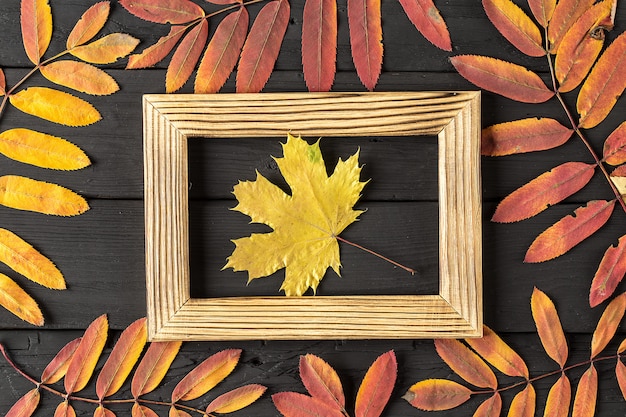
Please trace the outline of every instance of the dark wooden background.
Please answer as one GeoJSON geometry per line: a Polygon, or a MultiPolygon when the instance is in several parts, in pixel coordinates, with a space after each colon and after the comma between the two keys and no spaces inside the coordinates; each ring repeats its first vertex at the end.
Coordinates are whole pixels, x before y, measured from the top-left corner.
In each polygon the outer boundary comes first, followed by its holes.
{"type": "MultiPolygon", "coordinates": [[[[141,95],[164,92],[165,64],[149,70],[124,71],[124,60],[105,68],[120,83],[121,91],[109,97],[86,97],[103,115],[102,121],[86,128],[69,128],[42,121],[9,107],[0,121],[0,128],[27,127],[64,137],[87,151],[94,165],[75,173],[46,171],[3,158],[1,174],[18,174],[64,185],[86,196],[92,209],[77,218],[57,218],[0,207],[0,225],[20,235],[54,261],[65,275],[68,291],[52,291],[30,283],[1,265],[0,271],[13,277],[41,304],[47,323],[41,330],[28,325],[4,311],[0,311],[0,340],[23,370],[37,377],[59,348],[82,332],[95,317],[107,312],[112,327],[110,341],[131,322],[145,315],[142,143],[141,95]]],[[[569,339],[572,364],[588,359],[590,338],[602,308],[590,309],[587,301],[590,282],[604,251],[625,232],[626,217],[618,208],[605,228],[565,256],[544,264],[526,265],[522,261],[526,248],[543,229],[590,199],[612,198],[604,179],[596,178],[574,197],[530,220],[512,225],[495,225],[488,221],[498,201],[514,189],[548,169],[568,160],[592,161],[584,147],[575,138],[557,150],[498,159],[483,158],[484,244],[484,320],[525,358],[533,376],[556,369],[541,347],[531,316],[529,301],[534,285],[554,299],[569,339]]],[[[342,245],[343,278],[330,273],[319,290],[329,294],[342,291],[381,293],[434,292],[436,288],[436,158],[433,141],[408,143],[391,138],[367,138],[360,141],[322,141],[322,149],[329,164],[361,147],[364,177],[373,178],[359,207],[369,209],[361,221],[347,229],[345,236],[417,268],[422,275],[415,279],[393,270],[388,264],[342,245]]],[[[185,343],[163,385],[151,398],[167,400],[179,379],[208,355],[229,346],[245,349],[237,371],[215,390],[217,394],[249,382],[268,385],[268,394],[286,390],[305,392],[297,373],[299,355],[310,353],[319,355],[337,369],[346,390],[348,404],[353,404],[359,383],[373,359],[392,348],[398,356],[399,377],[385,416],[421,416],[432,415],[413,408],[400,398],[413,383],[428,378],[457,378],[438,357],[430,340],[349,341],[258,341],[219,343],[185,343]]],[[[245,274],[218,273],[232,247],[228,240],[250,232],[246,217],[226,210],[235,205],[229,191],[238,179],[250,178],[256,168],[275,178],[278,174],[268,155],[279,155],[278,141],[218,141],[195,145],[191,158],[191,208],[193,292],[197,296],[209,294],[274,294],[281,282],[280,275],[244,288],[245,274]]],[[[491,26],[478,0],[435,1],[450,29],[454,50],[452,54],[433,48],[409,22],[397,1],[387,0],[382,4],[385,56],[378,91],[476,89],[454,72],[448,58],[457,54],[483,54],[517,62],[539,72],[548,80],[545,59],[525,58],[491,26]]],[[[291,19],[276,67],[264,91],[305,91],[300,58],[303,0],[292,0],[291,19]]],[[[21,45],[18,0],[2,0],[0,7],[0,62],[10,87],[31,68],[21,45]]],[[[487,93],[483,94],[483,125],[525,117],[548,115],[566,121],[555,101],[540,105],[524,105],[487,93]]],[[[364,91],[351,63],[345,0],[339,0],[339,37],[335,91],[364,91]]],[[[77,19],[95,0],[51,0],[55,29],[48,56],[63,50],[66,38],[77,19]]],[[[167,32],[167,27],[140,21],[113,1],[112,14],[104,33],[122,31],[141,39],[140,50],[167,32]]],[[[626,409],[613,372],[614,361],[601,362],[597,416],[623,416],[626,409]]],[[[4,413],[32,386],[0,359],[0,413],[4,413]]],[[[610,118],[589,134],[594,146],[600,151],[604,138],[623,120],[626,103],[621,99],[610,118]]],[[[259,402],[235,415],[278,416],[267,394],[259,402]]],[[[60,398],[45,393],[37,416],[52,416],[60,398]]],[[[554,377],[536,382],[539,416],[554,377]]],[[[470,416],[482,398],[475,398],[462,407],[435,415],[470,416]]],[[[616,33],[626,30],[626,11],[622,7],[617,14],[616,33]]],[[[26,85],[50,85],[37,74],[26,85]]],[[[92,415],[94,407],[76,404],[83,415],[92,415]]],[[[194,404],[201,408],[214,397],[211,393],[194,404]]],[[[514,392],[504,392],[505,412],[514,392]]],[[[127,408],[112,408],[121,416],[131,413],[127,408]]],[[[234,91],[233,76],[222,91],[234,91]]],[[[583,367],[570,372],[576,382],[583,367]]],[[[126,385],[119,397],[131,397],[126,385]]],[[[182,92],[192,92],[192,83],[187,83],[182,92]]]]}

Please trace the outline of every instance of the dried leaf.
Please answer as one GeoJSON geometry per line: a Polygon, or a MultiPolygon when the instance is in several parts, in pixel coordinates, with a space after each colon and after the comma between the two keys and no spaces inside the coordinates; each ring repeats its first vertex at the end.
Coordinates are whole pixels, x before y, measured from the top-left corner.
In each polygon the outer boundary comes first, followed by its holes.
{"type": "Polygon", "coordinates": [[[618,190],[623,199],[626,197],[626,165],[621,165],[613,170],[610,175],[611,179],[618,190]]]}
{"type": "Polygon", "coordinates": [[[566,162],[539,176],[516,190],[503,199],[498,206],[492,218],[493,222],[506,223],[520,221],[532,217],[580,190],[590,181],[593,176],[596,165],[579,162],[566,162]]]}
{"type": "Polygon", "coordinates": [[[548,23],[551,19],[555,9],[557,1],[555,0],[529,0],[528,3],[535,19],[537,20],[542,27],[547,27],[548,23]]]}
{"type": "Polygon", "coordinates": [[[341,411],[331,406],[319,399],[295,392],[281,392],[276,394],[272,395],[272,401],[279,412],[286,417],[308,417],[312,416],[319,417],[345,417],[341,411]]]}
{"type": "Polygon", "coordinates": [[[620,344],[617,350],[617,353],[620,354],[621,354],[626,351],[626,339],[624,339],[620,344]]]}
{"type": "Polygon", "coordinates": [[[500,417],[502,406],[502,400],[500,395],[497,391],[493,396],[486,400],[481,403],[473,415],[473,417],[500,417]]]}
{"type": "Polygon", "coordinates": [[[616,376],[620,390],[625,400],[626,398],[626,367],[623,362],[619,359],[617,360],[616,369],[616,376]]]}
{"type": "Polygon", "coordinates": [[[519,65],[486,56],[468,55],[461,55],[450,58],[452,63],[460,75],[479,87],[514,100],[527,103],[538,103],[545,102],[553,96],[554,92],[548,89],[539,76],[535,73],[519,65]]]}
{"type": "Polygon", "coordinates": [[[595,0],[561,0],[558,1],[552,17],[548,26],[548,38],[551,46],[550,47],[551,52],[556,52],[562,39],[570,28],[584,12],[592,6],[595,0]]]}
{"type": "Polygon", "coordinates": [[[40,398],[40,393],[38,388],[34,388],[29,391],[16,402],[7,413],[4,417],[29,417],[33,415],[37,408],[39,404],[40,398]]]}
{"type": "Polygon", "coordinates": [[[132,417],[159,417],[157,413],[151,409],[145,406],[141,405],[137,403],[134,403],[132,408],[132,412],[131,413],[132,417]]]}
{"type": "Polygon", "coordinates": [[[147,334],[146,319],[142,318],[134,322],[123,331],[109,356],[100,373],[96,382],[96,391],[97,395],[100,400],[114,394],[120,389],[139,358],[147,341],[147,334]]]}
{"type": "Polygon", "coordinates": [[[52,122],[69,126],[86,126],[95,123],[101,119],[100,113],[89,103],[68,93],[45,87],[30,87],[11,96],[10,103],[20,110],[26,113],[52,122]]]}
{"type": "Polygon", "coordinates": [[[535,287],[531,299],[531,307],[533,318],[535,322],[539,336],[546,352],[562,369],[568,359],[568,347],[558,314],[552,300],[544,293],[535,287]]]}
{"type": "Polygon", "coordinates": [[[221,395],[216,398],[207,406],[206,413],[217,413],[224,414],[237,411],[246,407],[258,400],[267,388],[264,386],[256,384],[251,384],[240,387],[221,395]]]}
{"type": "Polygon", "coordinates": [[[350,34],[350,41],[353,61],[359,78],[365,87],[371,91],[375,88],[382,69],[383,46],[382,41],[381,0],[347,0],[347,7],[348,19],[350,34]]]}
{"type": "Polygon", "coordinates": [[[593,128],[605,119],[626,87],[626,74],[620,70],[626,63],[626,31],[615,39],[604,52],[595,65],[581,88],[577,102],[577,109],[580,116],[579,126],[583,128],[593,128]]]}
{"type": "Polygon", "coordinates": [[[77,170],[89,166],[91,163],[88,157],[79,147],[64,139],[28,129],[20,128],[15,128],[0,133],[0,152],[6,156],[17,161],[47,169],[68,170],[77,170]]]}
{"type": "Polygon", "coordinates": [[[134,398],[138,397],[151,392],[156,389],[165,376],[176,356],[182,344],[179,340],[169,342],[152,342],[143,357],[135,372],[131,385],[131,392],[134,398]]]}
{"type": "Polygon", "coordinates": [[[106,315],[101,315],[90,324],[86,330],[79,345],[76,350],[70,363],[64,382],[64,386],[67,394],[70,394],[81,391],[88,383],[95,369],[96,365],[104,347],[107,338],[108,328],[108,321],[106,315]]]}
{"type": "Polygon", "coordinates": [[[46,51],[51,41],[53,28],[52,15],[51,8],[47,0],[21,0],[21,5],[20,18],[23,42],[26,54],[33,64],[40,64],[40,59],[46,51]]]}
{"type": "Polygon", "coordinates": [[[177,384],[172,393],[172,402],[185,401],[194,399],[203,395],[214,387],[231,373],[237,364],[241,353],[241,349],[228,349],[219,352],[211,356],[204,361],[190,372],[177,384]]]}
{"type": "Polygon", "coordinates": [[[419,382],[413,385],[402,398],[409,402],[413,406],[419,409],[427,411],[438,411],[452,409],[464,403],[469,400],[471,393],[469,389],[453,381],[442,379],[427,379],[419,382]]]}
{"type": "Polygon", "coordinates": [[[564,126],[555,119],[547,118],[528,118],[524,119],[492,125],[482,130],[481,154],[487,156],[500,156],[551,149],[559,146],[565,143],[571,137],[573,130],[564,126]]]}
{"type": "Polygon", "coordinates": [[[73,216],[81,214],[90,209],[84,198],[70,190],[55,184],[48,183],[18,176],[7,175],[0,177],[0,204],[12,208],[22,210],[33,211],[45,214],[63,216],[73,216]]]}
{"type": "Polygon", "coordinates": [[[595,200],[575,210],[574,216],[570,215],[566,216],[540,234],[532,243],[527,252],[524,261],[530,263],[543,262],[557,257],[565,253],[594,233],[607,222],[614,209],[615,201],[595,200]]]}
{"type": "Polygon", "coordinates": [[[395,354],[393,350],[385,353],[378,357],[368,370],[358,390],[355,405],[355,417],[379,417],[389,400],[395,384],[397,375],[397,362],[395,354]]]}
{"type": "Polygon", "coordinates": [[[172,93],[180,89],[190,77],[205,47],[208,36],[208,20],[202,20],[198,25],[188,32],[181,42],[174,54],[167,69],[166,78],[166,93],[172,93]]]}
{"type": "Polygon", "coordinates": [[[594,277],[591,286],[589,298],[590,307],[595,307],[613,295],[614,292],[626,273],[626,234],[620,238],[617,246],[610,246],[605,253],[602,259],[594,277]]]}
{"type": "Polygon", "coordinates": [[[98,406],[94,412],[94,417],[116,417],[116,415],[110,410],[105,408],[101,405],[99,406],[98,406]]]}
{"type": "Polygon", "coordinates": [[[176,44],[187,30],[187,26],[172,26],[168,34],[162,37],[153,45],[145,49],[139,54],[134,54],[130,55],[126,69],[138,69],[150,67],[161,61],[170,53],[176,44]]]}
{"type": "Polygon", "coordinates": [[[172,406],[169,411],[169,417],[192,417],[191,414],[188,413],[182,410],[178,409],[173,406],[172,406]]]}
{"type": "Polygon", "coordinates": [[[5,95],[6,91],[6,81],[4,72],[0,67],[0,96],[1,96],[5,95]]]}
{"type": "Polygon", "coordinates": [[[534,388],[532,384],[528,383],[526,388],[517,394],[516,394],[511,403],[508,414],[508,417],[534,417],[535,410],[536,404],[536,394],[534,388]]]}
{"type": "Polygon", "coordinates": [[[331,406],[338,406],[339,410],[345,408],[345,398],[341,382],[336,372],[330,365],[320,358],[312,354],[308,354],[300,357],[299,368],[300,377],[305,387],[310,395],[321,400],[331,406]]]}
{"type": "Polygon", "coordinates": [[[219,5],[228,5],[233,4],[242,3],[242,0],[205,0],[209,3],[219,5]]]}
{"type": "Polygon", "coordinates": [[[579,381],[574,400],[572,413],[572,417],[593,417],[595,413],[596,402],[597,398],[598,378],[597,372],[593,364],[592,364],[588,370],[584,373],[579,381]]]}
{"type": "Polygon", "coordinates": [[[510,0],[482,0],[482,4],[489,19],[502,35],[512,44],[522,52],[530,56],[538,57],[546,54],[542,44],[542,38],[539,29],[527,15],[522,10],[522,9],[510,0]]]}
{"type": "Polygon", "coordinates": [[[469,344],[474,350],[492,365],[501,372],[510,376],[519,376],[528,379],[529,375],[527,366],[520,356],[512,349],[494,332],[488,326],[483,326],[483,337],[479,338],[465,339],[465,342],[469,344]]]}
{"type": "Polygon", "coordinates": [[[93,5],[85,12],[69,34],[66,44],[68,50],[85,43],[91,40],[102,29],[108,18],[110,10],[110,1],[102,1],[93,5]]]}
{"type": "Polygon", "coordinates": [[[591,348],[591,358],[596,357],[608,344],[614,336],[626,310],[626,293],[623,293],[611,301],[603,313],[600,319],[592,337],[591,348]]]}
{"type": "Polygon", "coordinates": [[[119,0],[120,4],[130,13],[144,20],[156,23],[162,23],[181,24],[188,23],[205,16],[203,9],[196,4],[188,0],[119,0]]]}
{"type": "Polygon", "coordinates": [[[55,411],[54,417],[76,417],[76,414],[74,409],[69,403],[66,399],[58,405],[55,411]]]}
{"type": "Polygon", "coordinates": [[[73,48],[70,52],[72,55],[84,61],[94,64],[106,64],[113,63],[119,59],[124,57],[131,53],[139,43],[139,40],[129,35],[121,33],[112,33],[97,40],[91,43],[73,48]]]}
{"type": "Polygon", "coordinates": [[[450,339],[436,339],[434,342],[438,354],[450,368],[466,381],[473,385],[483,388],[491,388],[496,389],[498,384],[495,375],[489,366],[477,355],[458,340],[450,339]]]}
{"type": "Polygon", "coordinates": [[[544,412],[544,417],[558,417],[567,416],[570,407],[571,399],[571,385],[567,376],[563,373],[559,379],[551,388],[548,394],[547,400],[544,412]]]}
{"type": "Polygon", "coordinates": [[[243,47],[236,77],[236,91],[240,93],[260,92],[268,80],[275,64],[289,21],[290,9],[288,0],[275,0],[269,2],[261,9],[254,22],[243,47]]]}
{"type": "Polygon", "coordinates": [[[53,384],[61,380],[65,376],[71,360],[82,338],[76,338],[63,347],[46,367],[42,373],[41,380],[42,384],[53,384]]]}
{"type": "Polygon", "coordinates": [[[452,51],[452,47],[448,28],[439,11],[432,0],[399,0],[406,14],[412,23],[424,37],[434,45],[439,48],[446,51],[452,51]]]}
{"type": "Polygon", "coordinates": [[[57,289],[66,289],[65,281],[62,274],[52,262],[35,249],[28,243],[12,232],[6,229],[0,228],[0,262],[4,263],[9,267],[32,281],[48,288],[57,289]]]}
{"type": "Polygon", "coordinates": [[[611,133],[604,143],[603,152],[603,158],[606,163],[616,166],[626,163],[626,122],[623,122],[611,133]]]}
{"type": "Polygon", "coordinates": [[[102,70],[89,64],[81,62],[66,60],[51,63],[40,68],[42,75],[50,81],[57,84],[85,93],[95,95],[109,95],[118,91],[119,87],[117,83],[112,77],[102,70]]]}
{"type": "Polygon", "coordinates": [[[36,326],[43,326],[44,322],[43,316],[36,302],[16,283],[6,275],[0,273],[0,305],[21,319],[36,326]]]}
{"type": "Polygon", "coordinates": [[[335,0],[306,0],[303,13],[302,30],[302,60],[304,77],[308,90],[314,92],[323,92],[330,91],[333,83],[336,71],[337,37],[337,5],[335,0]]]}

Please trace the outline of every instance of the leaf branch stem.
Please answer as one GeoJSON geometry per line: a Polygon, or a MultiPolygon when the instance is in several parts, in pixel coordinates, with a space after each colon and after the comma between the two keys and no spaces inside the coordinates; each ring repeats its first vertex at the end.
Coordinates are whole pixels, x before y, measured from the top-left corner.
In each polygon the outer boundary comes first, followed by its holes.
{"type": "Polygon", "coordinates": [[[353,242],[347,240],[339,236],[334,236],[337,240],[357,248],[382,259],[394,265],[395,266],[405,270],[413,275],[415,275],[417,271],[413,269],[403,265],[384,256],[376,252],[353,242]]]}

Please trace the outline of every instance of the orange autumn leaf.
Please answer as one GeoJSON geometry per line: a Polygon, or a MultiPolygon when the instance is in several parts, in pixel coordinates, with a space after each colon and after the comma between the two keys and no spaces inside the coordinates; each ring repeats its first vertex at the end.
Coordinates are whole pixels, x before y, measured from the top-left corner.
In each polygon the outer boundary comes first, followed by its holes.
{"type": "Polygon", "coordinates": [[[548,23],[551,19],[555,9],[557,1],[555,0],[529,0],[528,3],[532,13],[535,18],[539,23],[543,27],[547,27],[548,23]]]}
{"type": "Polygon", "coordinates": [[[94,371],[107,339],[108,327],[108,321],[106,315],[101,315],[92,322],[86,330],[73,356],[67,371],[64,381],[64,386],[66,393],[70,394],[81,391],[88,383],[94,371]]]}
{"type": "Polygon", "coordinates": [[[540,30],[531,19],[522,10],[522,9],[510,0],[482,0],[483,7],[489,19],[498,30],[509,42],[526,55],[537,57],[545,55],[545,51],[542,45],[542,39],[540,30]]]}
{"type": "Polygon", "coordinates": [[[76,414],[74,409],[72,405],[71,406],[67,400],[65,400],[58,405],[55,411],[54,417],[76,417],[76,414]]]}
{"type": "Polygon", "coordinates": [[[165,376],[176,356],[182,344],[182,341],[172,341],[170,342],[152,342],[143,357],[134,374],[131,385],[131,392],[134,398],[151,392],[158,387],[165,376]]]}
{"type": "Polygon", "coordinates": [[[137,404],[139,403],[134,403],[131,412],[131,416],[134,417],[159,417],[157,413],[151,409],[143,405],[137,404]]]}
{"type": "Polygon", "coordinates": [[[499,417],[501,412],[502,406],[502,400],[500,395],[497,391],[494,395],[480,404],[473,415],[473,417],[499,417]]]}
{"type": "Polygon", "coordinates": [[[603,149],[603,158],[606,163],[616,166],[626,163],[626,122],[623,122],[606,138],[603,149]]]}
{"type": "Polygon", "coordinates": [[[424,37],[435,46],[446,51],[452,51],[450,35],[446,24],[437,8],[432,0],[399,0],[403,8],[405,13],[413,24],[424,37]]]}
{"type": "Polygon", "coordinates": [[[341,382],[336,372],[330,365],[320,358],[312,354],[308,354],[300,357],[299,368],[300,377],[305,387],[311,396],[319,399],[332,406],[336,405],[341,410],[345,405],[345,398],[341,382]]]}
{"type": "Polygon", "coordinates": [[[121,5],[130,13],[144,20],[156,23],[163,23],[179,24],[188,23],[200,18],[204,17],[204,12],[201,7],[189,0],[120,0],[121,5]]]}
{"type": "Polygon", "coordinates": [[[102,29],[108,18],[110,10],[110,1],[102,1],[95,4],[85,11],[70,33],[67,40],[66,45],[68,50],[85,43],[91,40],[102,29]]]}
{"type": "Polygon", "coordinates": [[[579,162],[566,162],[537,177],[508,195],[499,203],[491,221],[502,223],[507,223],[519,221],[532,217],[580,190],[590,181],[593,176],[596,165],[579,162]]]}
{"type": "Polygon", "coordinates": [[[56,123],[72,127],[81,126],[86,126],[95,123],[101,119],[100,113],[89,103],[68,93],[45,87],[31,87],[20,91],[10,97],[10,103],[20,110],[28,114],[56,123]]]}
{"type": "Polygon", "coordinates": [[[187,28],[186,26],[172,26],[168,34],[162,37],[153,45],[143,50],[142,53],[130,55],[127,64],[126,69],[138,69],[150,67],[161,61],[168,55],[184,34],[187,28]]]}
{"type": "Polygon", "coordinates": [[[7,413],[4,417],[29,417],[33,415],[37,408],[39,404],[40,400],[40,393],[38,388],[34,388],[29,391],[16,402],[7,413]]]}
{"type": "Polygon", "coordinates": [[[483,388],[497,388],[497,380],[495,375],[489,366],[477,355],[463,344],[457,340],[451,339],[437,339],[434,341],[436,350],[439,355],[453,371],[466,381],[473,385],[483,388]]]}
{"type": "Polygon", "coordinates": [[[42,373],[41,380],[42,384],[53,384],[61,380],[65,376],[72,358],[82,338],[76,338],[64,346],[50,362],[46,367],[42,373]]]}
{"type": "Polygon", "coordinates": [[[410,387],[406,394],[402,398],[409,402],[413,406],[419,409],[427,411],[440,411],[454,408],[464,403],[470,399],[471,392],[468,388],[453,381],[442,379],[427,379],[419,382],[410,387]]]}
{"type": "Polygon", "coordinates": [[[113,63],[119,59],[126,56],[132,52],[138,44],[139,40],[129,35],[121,33],[112,33],[86,45],[78,46],[69,51],[72,55],[84,61],[94,64],[106,64],[113,63]]]}
{"type": "Polygon", "coordinates": [[[4,72],[0,67],[0,96],[1,96],[5,95],[6,91],[6,80],[4,72]]]}
{"type": "Polygon", "coordinates": [[[188,32],[179,45],[171,60],[166,73],[166,92],[171,93],[180,89],[190,77],[205,47],[208,36],[208,20],[202,20],[198,25],[188,32]]]}
{"type": "Polygon", "coordinates": [[[592,364],[588,370],[583,374],[579,381],[573,404],[572,417],[594,417],[597,399],[598,379],[597,372],[593,364],[592,364]]]}
{"type": "Polygon", "coordinates": [[[548,356],[554,360],[563,369],[568,357],[568,347],[558,314],[552,300],[544,293],[535,287],[531,299],[531,310],[541,342],[548,356]]]}
{"type": "Polygon", "coordinates": [[[0,177],[0,204],[12,208],[22,210],[33,211],[45,214],[63,216],[73,216],[81,214],[88,210],[89,206],[84,198],[72,191],[58,185],[35,180],[19,176],[8,175],[0,177]]]}
{"type": "Polygon", "coordinates": [[[623,293],[611,301],[603,313],[592,336],[591,349],[591,358],[596,357],[608,344],[614,336],[626,310],[626,293],[623,293]]]}
{"type": "Polygon", "coordinates": [[[242,50],[236,78],[236,91],[240,93],[252,93],[261,91],[270,76],[279,53],[282,42],[289,22],[290,12],[290,6],[288,0],[275,0],[267,3],[261,10],[254,21],[242,50]]]}
{"type": "Polygon", "coordinates": [[[558,1],[551,19],[548,26],[548,39],[550,43],[550,50],[554,53],[557,51],[562,39],[570,28],[584,12],[592,6],[595,0],[561,0],[558,1]]]}
{"type": "Polygon", "coordinates": [[[488,362],[501,372],[510,376],[518,376],[528,378],[529,374],[527,366],[520,356],[509,346],[492,330],[484,324],[482,338],[477,338],[465,339],[465,341],[471,347],[488,362]]]}
{"type": "Polygon", "coordinates": [[[85,93],[93,95],[109,95],[118,91],[119,87],[116,81],[108,74],[102,70],[92,65],[86,63],[68,60],[62,60],[40,67],[41,74],[51,82],[85,93]]]}
{"type": "Polygon", "coordinates": [[[568,215],[563,218],[540,234],[533,242],[525,255],[524,262],[531,263],[543,262],[557,257],[567,252],[597,231],[607,222],[613,211],[615,204],[615,200],[608,201],[602,200],[594,200],[575,210],[574,216],[568,215]]]}
{"type": "Polygon", "coordinates": [[[210,403],[205,411],[207,414],[214,413],[224,414],[234,412],[244,408],[253,403],[260,398],[262,394],[266,391],[266,387],[258,384],[250,384],[235,389],[219,396],[210,403]]]}
{"type": "Polygon", "coordinates": [[[96,394],[100,400],[114,394],[120,389],[139,358],[147,341],[147,332],[146,319],[142,318],[134,322],[123,331],[109,356],[100,373],[96,382],[96,394]]]}
{"type": "Polygon", "coordinates": [[[368,370],[361,384],[357,393],[355,405],[355,417],[379,417],[388,402],[394,387],[397,376],[397,362],[395,354],[393,350],[385,353],[378,357],[368,370]]]}
{"type": "Polygon", "coordinates": [[[382,41],[381,0],[347,0],[347,6],[348,20],[350,35],[350,42],[352,54],[352,58],[359,78],[365,87],[371,91],[375,88],[382,69],[383,46],[382,41]]]}
{"type": "Polygon", "coordinates": [[[330,406],[322,400],[298,393],[294,392],[280,392],[272,395],[272,400],[274,405],[281,414],[286,417],[303,417],[307,416],[324,417],[345,417],[341,410],[330,406]]]}
{"type": "Polygon", "coordinates": [[[94,412],[94,417],[116,417],[116,415],[110,410],[106,408],[101,405],[99,405],[94,412]]]}
{"type": "Polygon", "coordinates": [[[528,118],[519,120],[492,125],[482,130],[481,147],[481,154],[487,156],[500,156],[551,149],[562,145],[571,137],[573,130],[564,126],[555,119],[547,118],[528,118]]]}
{"type": "Polygon", "coordinates": [[[0,305],[21,319],[36,326],[43,326],[44,320],[42,313],[37,304],[21,287],[6,275],[0,273],[0,305]]]}
{"type": "Polygon", "coordinates": [[[621,359],[617,361],[616,368],[615,373],[616,371],[616,376],[620,390],[625,400],[626,398],[626,367],[622,361],[621,362],[621,359]]]}
{"type": "Polygon", "coordinates": [[[26,54],[32,63],[39,64],[50,43],[52,37],[53,25],[51,8],[47,0],[21,0],[20,20],[22,33],[23,42],[26,54]]]}
{"type": "Polygon", "coordinates": [[[511,403],[508,414],[508,417],[534,417],[536,405],[536,393],[534,388],[532,384],[528,383],[526,388],[517,394],[516,394],[511,403]]]}
{"type": "Polygon", "coordinates": [[[175,408],[177,407],[171,406],[169,412],[169,417],[192,417],[191,414],[188,413],[182,410],[175,408]]]}
{"type": "Polygon", "coordinates": [[[302,22],[302,60],[304,77],[308,90],[314,92],[323,92],[330,91],[335,77],[336,69],[337,39],[337,5],[335,0],[306,0],[304,7],[302,22]]]}
{"type": "Polygon", "coordinates": [[[545,102],[553,96],[554,92],[547,88],[545,84],[537,74],[519,65],[486,56],[470,55],[461,55],[450,58],[452,63],[461,76],[481,88],[514,100],[527,103],[538,103],[545,102]]]}
{"type": "Polygon", "coordinates": [[[592,281],[589,297],[589,302],[591,307],[595,307],[610,297],[624,277],[626,273],[626,234],[619,239],[617,246],[610,246],[606,251],[600,263],[592,281]]]}
{"type": "Polygon", "coordinates": [[[547,399],[544,413],[544,417],[561,417],[567,415],[570,407],[571,399],[571,385],[568,377],[564,374],[562,374],[555,384],[550,389],[547,399]]]}

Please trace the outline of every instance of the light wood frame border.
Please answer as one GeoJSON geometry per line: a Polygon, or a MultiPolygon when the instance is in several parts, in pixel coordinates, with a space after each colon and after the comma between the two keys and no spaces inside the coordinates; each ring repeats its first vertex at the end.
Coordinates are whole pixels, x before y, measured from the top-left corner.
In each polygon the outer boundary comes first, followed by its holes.
{"type": "Polygon", "coordinates": [[[145,233],[146,237],[147,313],[150,340],[350,339],[368,339],[474,337],[482,335],[482,268],[480,158],[480,92],[395,92],[391,93],[282,93],[195,95],[145,95],[143,101],[144,125],[145,233]],[[438,139],[439,227],[439,295],[365,296],[245,297],[194,299],[190,297],[188,231],[188,172],[187,137],[283,137],[288,131],[310,138],[330,136],[397,136],[436,135],[438,139]]]}

